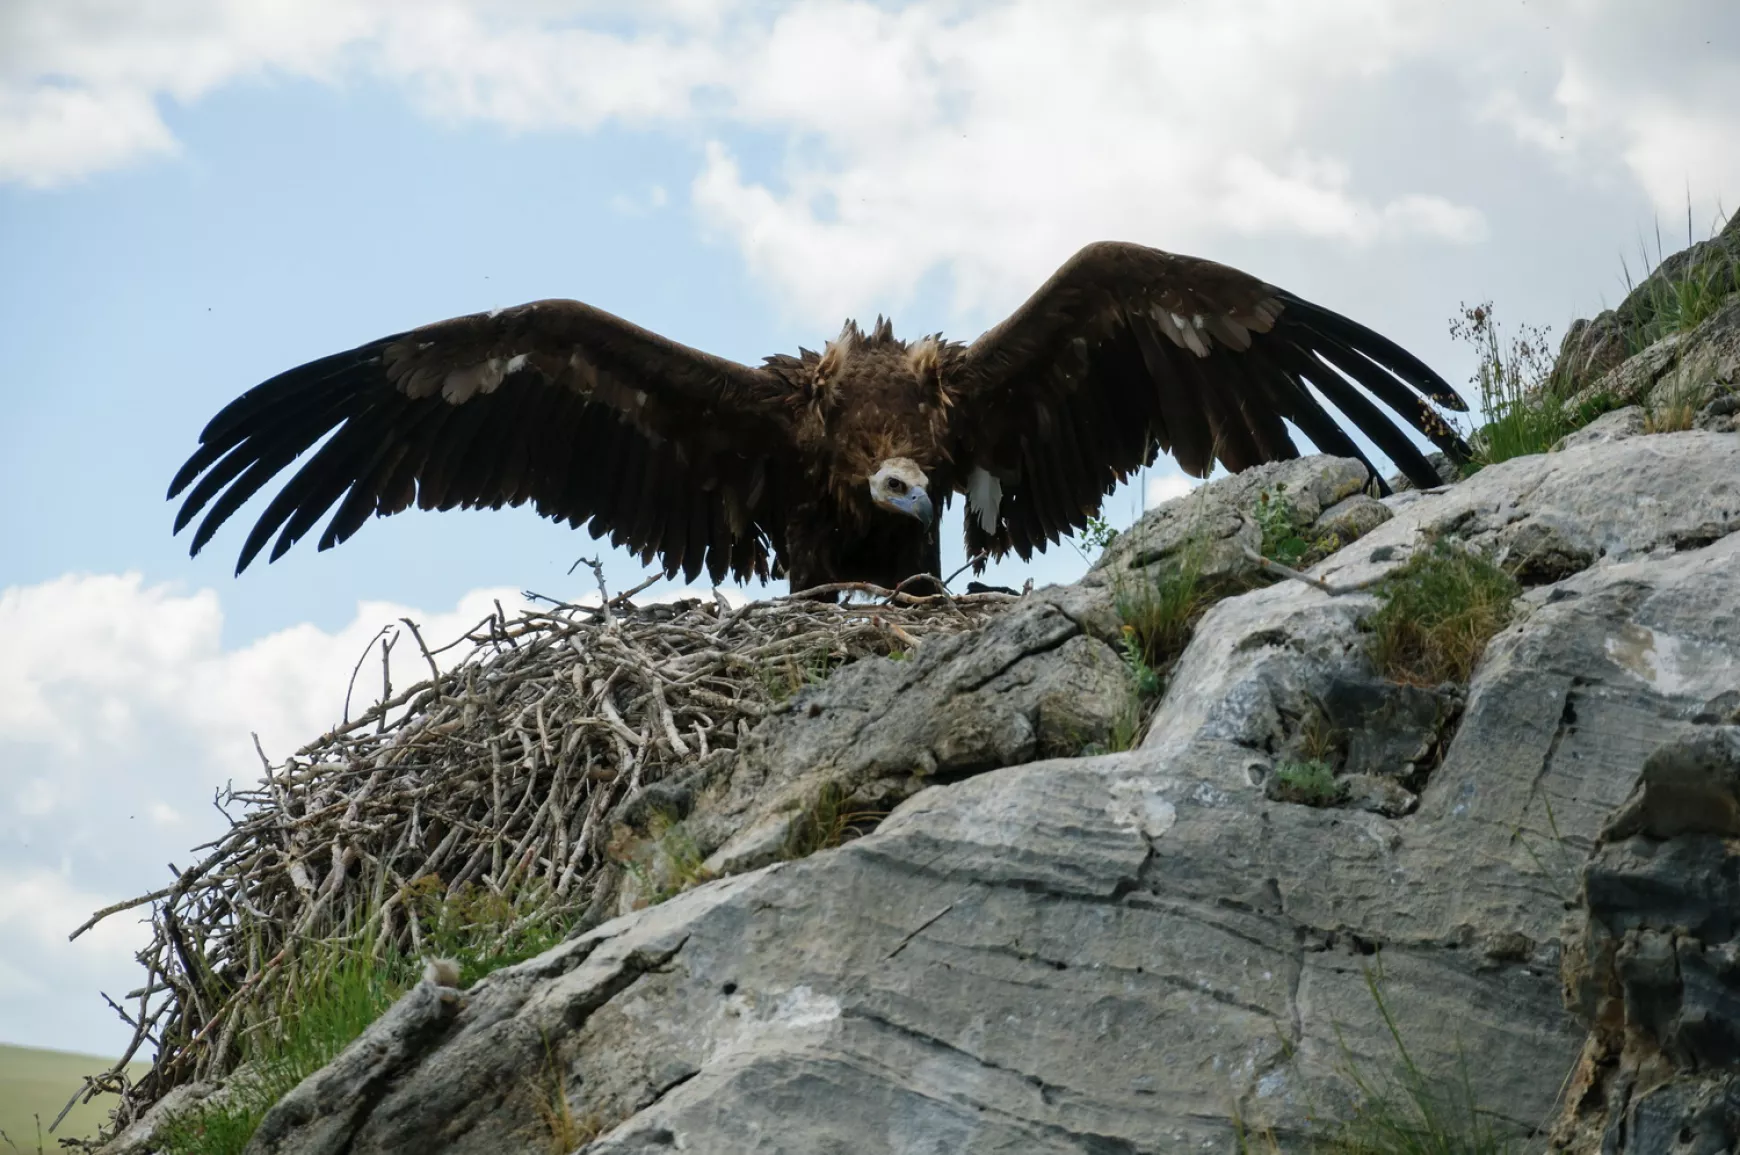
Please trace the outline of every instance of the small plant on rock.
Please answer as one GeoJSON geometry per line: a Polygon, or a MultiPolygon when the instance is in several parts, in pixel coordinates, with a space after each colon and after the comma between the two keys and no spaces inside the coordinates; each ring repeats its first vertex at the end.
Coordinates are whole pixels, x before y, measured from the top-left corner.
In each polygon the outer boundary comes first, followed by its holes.
{"type": "Polygon", "coordinates": [[[1468,440],[1475,457],[1463,471],[1468,474],[1510,458],[1546,452],[1557,441],[1615,407],[1612,398],[1601,397],[1574,404],[1557,394],[1549,384],[1553,360],[1547,328],[1524,325],[1506,343],[1494,315],[1490,300],[1472,307],[1465,305],[1449,325],[1452,338],[1473,346],[1479,358],[1471,381],[1477,388],[1486,423],[1469,433],[1468,440]]]}
{"type": "Polygon", "coordinates": [[[1521,591],[1516,581],[1490,561],[1440,538],[1416,552],[1406,565],[1384,581],[1375,591],[1383,604],[1364,624],[1370,633],[1369,653],[1381,673],[1392,681],[1432,687],[1447,681],[1467,682],[1491,638],[1510,621],[1513,601],[1521,591]]]}
{"type": "Polygon", "coordinates": [[[831,782],[821,788],[811,802],[790,827],[782,857],[789,860],[801,859],[823,850],[831,849],[871,832],[886,815],[886,811],[852,806],[845,791],[831,782]]]}
{"type": "Polygon", "coordinates": [[[1088,517],[1086,526],[1075,535],[1078,551],[1085,556],[1101,554],[1119,535],[1119,531],[1101,516],[1088,517]]]}
{"type": "Polygon", "coordinates": [[[1317,807],[1331,806],[1340,801],[1344,793],[1343,784],[1336,778],[1333,768],[1324,760],[1284,763],[1276,769],[1273,796],[1277,800],[1317,807]]]}
{"type": "Polygon", "coordinates": [[[1288,566],[1296,566],[1312,547],[1297,533],[1298,515],[1290,499],[1285,496],[1286,484],[1279,481],[1271,492],[1267,487],[1261,491],[1252,514],[1262,534],[1260,552],[1264,557],[1288,566]]]}

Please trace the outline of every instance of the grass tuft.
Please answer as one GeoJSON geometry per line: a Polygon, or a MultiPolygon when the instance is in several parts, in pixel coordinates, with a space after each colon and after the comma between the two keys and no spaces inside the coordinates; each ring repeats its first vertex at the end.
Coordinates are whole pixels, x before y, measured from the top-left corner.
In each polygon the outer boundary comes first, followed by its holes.
{"type": "Polygon", "coordinates": [[[382,961],[322,947],[325,958],[306,960],[325,969],[324,979],[304,987],[275,1029],[258,1029],[245,1043],[246,1060],[227,1082],[222,1102],[195,1108],[171,1121],[158,1135],[163,1155],[240,1155],[268,1111],[285,1094],[329,1062],[375,1020],[414,979],[414,970],[403,960],[382,961]]]}
{"type": "Polygon", "coordinates": [[[535,1116],[550,1155],[567,1155],[598,1137],[605,1129],[601,1118],[596,1113],[577,1118],[567,1095],[567,1081],[560,1057],[544,1038],[545,1061],[539,1078],[530,1082],[528,1087],[535,1116]]]}
{"type": "Polygon", "coordinates": [[[1521,592],[1515,580],[1488,560],[1438,538],[1375,590],[1383,604],[1365,623],[1371,634],[1369,653],[1381,673],[1392,681],[1431,687],[1447,681],[1467,682],[1492,636],[1510,621],[1513,600],[1521,592]]]}
{"type": "MultiPolygon", "coordinates": [[[[1688,260],[1672,273],[1662,273],[1663,248],[1658,221],[1655,233],[1656,253],[1652,261],[1646,244],[1639,239],[1642,279],[1634,284],[1629,265],[1620,257],[1629,301],[1641,285],[1644,295],[1629,312],[1624,335],[1628,354],[1635,354],[1666,337],[1695,328],[1721,309],[1729,295],[1740,287],[1740,261],[1717,245],[1709,245],[1698,260],[1688,260]]],[[[1688,250],[1698,243],[1694,233],[1691,203],[1688,195],[1686,221],[1686,246],[1688,250]]],[[[1706,240],[1713,239],[1722,229],[1720,215],[1706,240]]]]}
{"type": "Polygon", "coordinates": [[[705,866],[705,855],[684,821],[670,811],[657,811],[648,818],[646,836],[642,837],[626,826],[618,828],[609,852],[637,881],[646,906],[657,905],[691,888],[714,879],[717,875],[705,866]]]}
{"type": "Polygon", "coordinates": [[[1277,800],[1317,807],[1333,806],[1343,798],[1344,786],[1336,777],[1333,768],[1325,761],[1285,762],[1276,769],[1276,784],[1274,795],[1277,800]]]}
{"type": "Polygon", "coordinates": [[[1547,328],[1523,326],[1505,342],[1490,301],[1471,307],[1464,304],[1449,326],[1452,338],[1474,346],[1479,359],[1471,383],[1476,386],[1486,423],[1467,435],[1473,458],[1464,468],[1464,475],[1515,457],[1544,453],[1566,436],[1617,406],[1615,399],[1603,395],[1573,403],[1559,395],[1549,384],[1553,360],[1547,328]]]}
{"type": "MultiPolygon", "coordinates": [[[[285,981],[286,997],[274,1018],[255,1023],[241,1034],[242,1062],[226,1081],[220,1102],[200,1104],[168,1122],[158,1136],[162,1155],[240,1155],[270,1108],[307,1077],[327,1065],[419,979],[420,963],[397,953],[379,958],[339,941],[308,943],[287,970],[298,977],[285,981]]],[[[460,964],[461,985],[467,985],[499,968],[533,957],[561,941],[566,929],[524,913],[540,909],[537,896],[529,892],[514,901],[479,887],[466,887],[444,895],[438,879],[428,876],[403,888],[399,897],[409,915],[419,919],[425,955],[452,958],[460,964]]]]}
{"type": "Polygon", "coordinates": [[[1499,1135],[1489,1114],[1478,1107],[1464,1057],[1453,1077],[1434,1077],[1423,1071],[1407,1049],[1375,977],[1369,970],[1364,977],[1397,1053],[1394,1073],[1380,1078],[1364,1073],[1350,1061],[1346,1071],[1362,1097],[1351,1118],[1314,1142],[1312,1149],[1318,1155],[1510,1155],[1520,1149],[1519,1141],[1499,1135]]]}
{"type": "Polygon", "coordinates": [[[852,807],[845,791],[835,784],[830,783],[823,786],[809,805],[791,826],[783,850],[783,858],[790,860],[801,859],[821,851],[834,848],[871,832],[880,821],[887,816],[887,811],[852,807]]]}
{"type": "MultiPolygon", "coordinates": [[[[1188,547],[1168,564],[1158,566],[1151,580],[1139,580],[1130,588],[1120,590],[1116,596],[1116,607],[1133,640],[1134,652],[1145,666],[1153,670],[1163,670],[1181,653],[1193,630],[1196,621],[1216,598],[1203,577],[1200,550],[1188,547]]],[[[1126,645],[1126,653],[1131,653],[1131,645],[1126,645]]]]}

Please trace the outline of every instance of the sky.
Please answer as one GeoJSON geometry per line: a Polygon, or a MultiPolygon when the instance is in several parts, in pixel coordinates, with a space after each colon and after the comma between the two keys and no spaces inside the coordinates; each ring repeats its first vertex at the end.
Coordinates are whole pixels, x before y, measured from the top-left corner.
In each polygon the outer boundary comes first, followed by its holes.
{"type": "MultiPolygon", "coordinates": [[[[246,387],[295,364],[434,319],[546,297],[577,297],[696,347],[746,362],[826,341],[846,316],[892,315],[897,333],[969,339],[1012,309],[1082,243],[1117,238],[1221,260],[1365,322],[1463,383],[1474,361],[1446,332],[1459,303],[1493,299],[1501,323],[1564,327],[1623,297],[1622,262],[1702,236],[1740,197],[1740,7],[1727,0],[1468,0],[1449,6],[1370,0],[983,0],[634,0],[0,0],[0,1041],[117,1054],[129,1033],[100,1000],[135,986],[139,921],[122,915],[70,945],[65,936],[94,909],[161,885],[222,827],[212,792],[259,774],[252,734],[278,760],[338,718],[352,667],[381,627],[407,615],[444,641],[524,591],[578,599],[598,543],[525,511],[412,513],[372,522],[342,547],[230,573],[253,504],[192,559],[163,494],[207,418],[246,387]]],[[[1187,485],[1164,459],[1107,503],[1115,526],[1187,485]]],[[[992,569],[1006,583],[1071,581],[1087,561],[1069,546],[992,569]]],[[[613,590],[640,580],[636,559],[604,551],[613,590]]],[[[960,559],[958,503],[943,540],[960,559]]]]}

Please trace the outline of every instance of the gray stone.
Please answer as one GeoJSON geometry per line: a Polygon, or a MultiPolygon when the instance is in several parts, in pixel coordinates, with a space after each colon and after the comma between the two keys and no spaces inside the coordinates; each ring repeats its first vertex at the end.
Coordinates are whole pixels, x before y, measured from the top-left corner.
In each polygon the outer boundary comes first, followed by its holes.
{"type": "Polygon", "coordinates": [[[1604,826],[1583,875],[1583,917],[1568,939],[1563,976],[1567,1003],[1591,1029],[1554,1139],[1561,1150],[1628,1155],[1635,1152],[1731,1152],[1740,1133],[1740,845],[1740,727],[1700,728],[1650,756],[1631,795],[1604,826]]]}
{"type": "Polygon", "coordinates": [[[871,659],[854,663],[793,697],[785,709],[768,718],[750,735],[728,772],[703,790],[687,826],[713,873],[732,873],[761,866],[780,858],[795,824],[825,789],[855,809],[886,810],[925,786],[1043,757],[1071,755],[1107,741],[1115,725],[1130,708],[1131,686],[1122,658],[1100,635],[1116,617],[1106,598],[1077,593],[1034,597],[976,634],[930,640],[908,661],[871,659]]]}
{"type": "Polygon", "coordinates": [[[1362,492],[1346,497],[1325,510],[1310,527],[1313,538],[1325,543],[1325,552],[1332,552],[1353,542],[1393,517],[1392,511],[1379,501],[1362,492]]]}
{"type": "Polygon", "coordinates": [[[1604,414],[1560,440],[1552,447],[1552,451],[1561,451],[1567,448],[1604,443],[1643,435],[1647,432],[1645,410],[1639,405],[1628,405],[1604,414]]]}
{"type": "Polygon", "coordinates": [[[1592,393],[1612,386],[1596,384],[1623,364],[1637,351],[1637,345],[1662,327],[1657,320],[1660,304],[1671,295],[1664,291],[1695,269],[1713,293],[1731,293],[1740,288],[1740,213],[1730,218],[1721,233],[1707,241],[1695,243],[1662,259],[1615,309],[1604,311],[1592,320],[1578,320],[1568,328],[1550,378],[1555,389],[1561,396],[1592,393]]]}
{"type": "MultiPolygon", "coordinates": [[[[1072,692],[1098,698],[1112,573],[1153,564],[1176,516],[1162,511],[1075,592],[1045,595],[985,632],[938,645],[918,661],[844,670],[762,725],[750,777],[699,791],[690,823],[751,831],[823,768],[839,785],[926,782],[873,833],[837,849],[714,881],[596,928],[465,992],[450,1019],[399,1008],[269,1117],[254,1152],[529,1152],[550,1150],[549,1087],[560,1088],[589,1155],[679,1150],[784,1152],[1231,1151],[1235,1125],[1271,1129],[1287,1150],[1353,1100],[1347,1065],[1380,1077],[1398,1062],[1388,1021],[1426,1071],[1466,1070],[1473,1094],[1501,1130],[1522,1136],[1549,1116],[1588,1029],[1561,1005],[1559,968],[1566,914],[1588,889],[1592,932],[1572,934],[1565,967],[1619,956],[1604,946],[1632,934],[1619,984],[1684,1057],[1715,1058],[1731,1047],[1733,957],[1721,943],[1660,924],[1662,911],[1714,935],[1730,875],[1709,872],[1720,836],[1686,832],[1658,869],[1644,853],[1645,833],[1686,825],[1675,791],[1714,791],[1726,780],[1690,754],[1650,756],[1740,711],[1740,445],[1726,435],[1687,433],[1584,446],[1491,468],[1448,491],[1385,500],[1394,516],[1312,573],[1351,584],[1389,572],[1435,533],[1497,549],[1529,521],[1549,521],[1592,562],[1528,593],[1473,675],[1454,734],[1419,782],[1417,807],[1317,808],[1269,800],[1264,784],[1329,686],[1371,680],[1360,623],[1377,599],[1284,582],[1221,601],[1201,621],[1139,750],[1101,757],[1046,757],[1072,692]],[[1039,760],[977,773],[1000,758],[1039,760]],[[1623,821],[1636,836],[1601,843],[1623,821]]],[[[1733,1098],[1720,1083],[1647,1086],[1630,1099],[1633,1133],[1722,1136],[1733,1098]]],[[[1361,790],[1392,782],[1444,709],[1440,701],[1388,701],[1400,737],[1360,747],[1361,790]]],[[[1349,496],[1332,484],[1313,498],[1319,513],[1349,496]]],[[[1588,1003],[1613,998],[1605,981],[1586,983],[1588,1003]]],[[[1230,506],[1223,542],[1248,531],[1230,506]]]]}
{"type": "MultiPolygon", "coordinates": [[[[1080,584],[1121,594],[1135,584],[1152,579],[1143,572],[1151,567],[1175,563],[1187,555],[1205,579],[1225,583],[1252,576],[1257,568],[1244,551],[1260,551],[1263,533],[1253,514],[1262,495],[1285,500],[1292,509],[1297,530],[1308,540],[1316,534],[1315,525],[1324,512],[1363,492],[1369,480],[1365,466],[1357,460],[1324,456],[1311,456],[1256,467],[1204,486],[1149,510],[1136,524],[1113,540],[1080,584]]],[[[1349,516],[1356,522],[1362,515],[1354,513],[1349,516]]]]}

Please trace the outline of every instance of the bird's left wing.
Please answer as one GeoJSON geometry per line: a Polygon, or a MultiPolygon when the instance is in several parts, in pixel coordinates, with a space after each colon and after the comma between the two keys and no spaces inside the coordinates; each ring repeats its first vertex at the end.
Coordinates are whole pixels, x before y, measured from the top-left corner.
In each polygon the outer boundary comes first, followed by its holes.
{"type": "Polygon", "coordinates": [[[326,438],[268,504],[242,547],[237,573],[275,536],[274,560],[337,506],[318,544],[323,549],[346,539],[369,518],[410,508],[496,507],[532,502],[543,515],[590,528],[693,579],[704,565],[714,578],[766,576],[770,535],[778,532],[779,464],[788,456],[792,390],[779,376],[683,346],[581,302],[553,300],[442,321],[305,364],[257,385],[215,415],[169,489],[172,498],[191,486],[175,521],[178,532],[205,509],[191,547],[196,554],[218,527],[273,476],[326,438]]]}
{"type": "Polygon", "coordinates": [[[976,475],[968,493],[968,556],[1014,550],[1022,557],[1083,527],[1118,482],[1165,450],[1192,476],[1206,477],[1217,459],[1232,470],[1299,455],[1282,421],[1291,421],[1323,451],[1370,461],[1306,386],[1314,386],[1420,486],[1437,485],[1437,475],[1410,439],[1365,395],[1369,392],[1453,457],[1465,460],[1468,449],[1427,401],[1465,411],[1455,391],[1417,358],[1364,326],[1224,265],[1130,244],[1103,242],[1082,249],[1013,314],[972,343],[951,368],[952,428],[976,475]]]}

